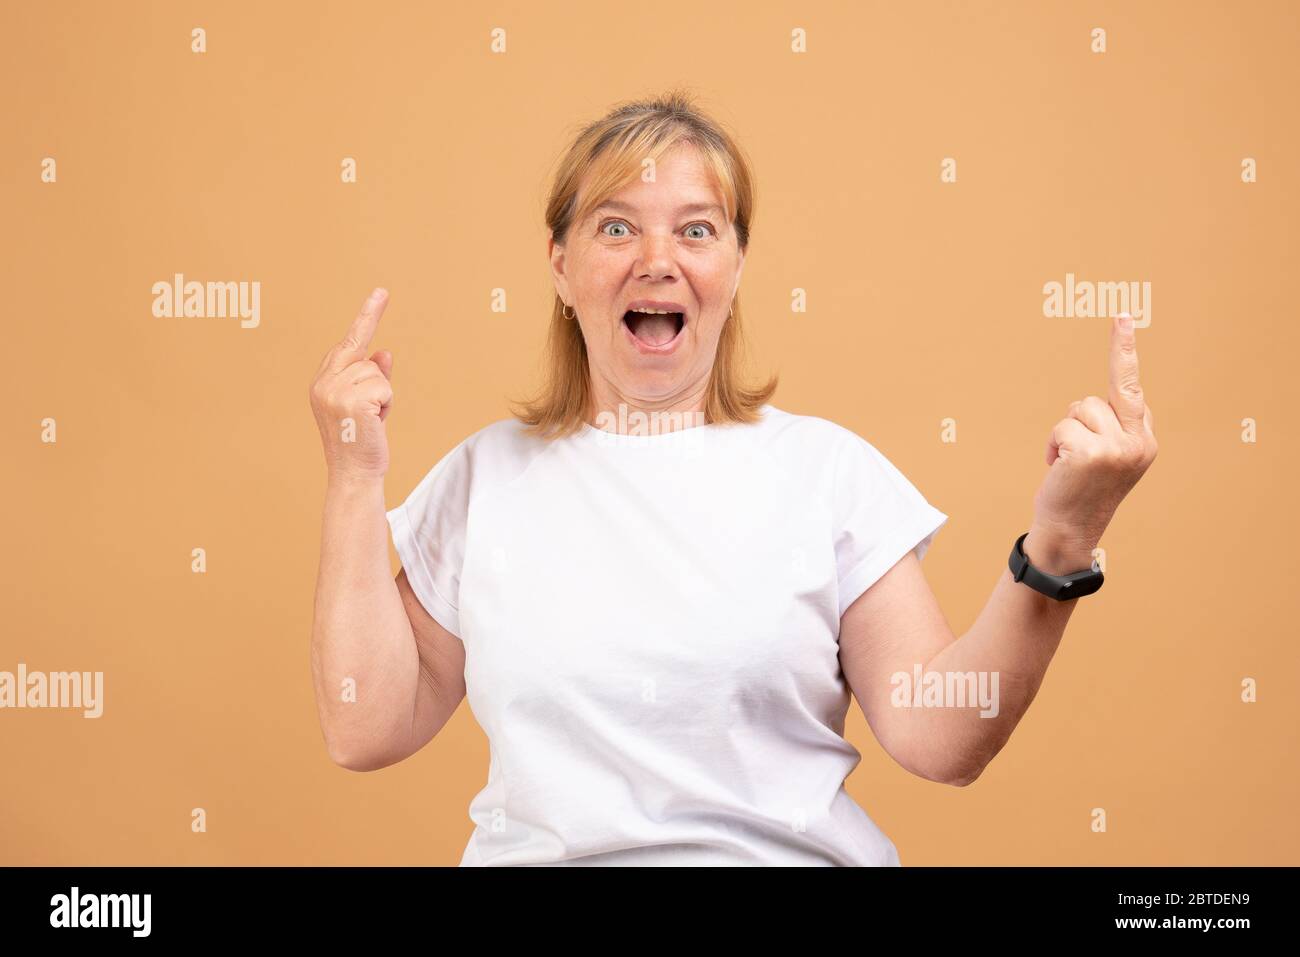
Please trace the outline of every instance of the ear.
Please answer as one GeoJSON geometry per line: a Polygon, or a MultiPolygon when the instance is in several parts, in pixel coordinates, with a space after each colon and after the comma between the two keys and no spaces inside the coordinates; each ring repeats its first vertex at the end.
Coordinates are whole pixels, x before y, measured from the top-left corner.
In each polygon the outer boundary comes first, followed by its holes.
{"type": "Polygon", "coordinates": [[[569,291],[567,277],[565,273],[565,251],[564,247],[556,243],[553,234],[548,240],[547,250],[551,268],[557,292],[562,300],[568,304],[572,302],[569,291]]]}

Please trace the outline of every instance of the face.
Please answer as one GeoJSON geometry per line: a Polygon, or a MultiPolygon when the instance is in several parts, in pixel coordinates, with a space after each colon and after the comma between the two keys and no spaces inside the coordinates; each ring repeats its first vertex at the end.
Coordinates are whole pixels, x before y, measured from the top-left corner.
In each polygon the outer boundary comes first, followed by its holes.
{"type": "Polygon", "coordinates": [[[586,221],[572,223],[563,248],[550,241],[549,250],[557,292],[577,318],[586,344],[596,405],[593,415],[625,403],[632,409],[701,410],[718,343],[740,280],[744,257],[731,223],[725,218],[721,197],[696,150],[682,145],[663,156],[655,166],[655,182],[636,181],[609,197],[586,221]],[[642,313],[640,308],[670,315],[642,313]]]}

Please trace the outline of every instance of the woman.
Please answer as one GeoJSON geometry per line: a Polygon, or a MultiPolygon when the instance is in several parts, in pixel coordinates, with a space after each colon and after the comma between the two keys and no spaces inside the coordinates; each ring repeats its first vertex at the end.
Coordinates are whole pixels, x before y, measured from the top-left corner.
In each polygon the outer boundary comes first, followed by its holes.
{"type": "MultiPolygon", "coordinates": [[[[972,629],[955,639],[921,571],[920,560],[946,518],[870,443],[828,420],[786,413],[768,403],[775,383],[747,389],[737,378],[741,334],[738,292],[753,213],[753,186],[747,163],[729,136],[678,94],[617,109],[582,132],[565,156],[547,210],[556,297],[550,325],[550,381],[536,400],[463,440],[434,466],[401,505],[385,513],[383,480],[389,462],[383,424],[392,400],[390,353],[366,354],[387,298],[377,289],[319,369],[310,394],[327,456],[328,483],[311,655],[320,716],[332,760],[355,771],[382,768],[413,754],[439,731],[465,695],[490,741],[489,780],[470,805],[475,828],[461,865],[618,864],[897,865],[897,850],[843,788],[860,755],[841,735],[851,691],[885,749],[906,769],[935,782],[967,785],[1001,748],[1038,688],[1076,600],[1053,601],[1006,568],[972,629]],[[925,674],[994,676],[995,705],[931,708],[898,686],[923,667],[925,674]],[[389,579],[387,529],[404,566],[389,579]]],[[[1090,570],[1092,550],[1118,504],[1154,458],[1156,445],[1138,381],[1133,330],[1113,326],[1111,401],[1084,398],[1053,429],[1031,529],[1021,545],[1032,567],[1050,575],[1090,570]]]]}

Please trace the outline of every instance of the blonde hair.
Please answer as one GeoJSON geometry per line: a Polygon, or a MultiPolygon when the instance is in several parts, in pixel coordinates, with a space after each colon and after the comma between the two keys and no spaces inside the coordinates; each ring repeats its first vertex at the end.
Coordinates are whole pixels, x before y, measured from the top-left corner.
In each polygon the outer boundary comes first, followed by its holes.
{"type": "MultiPolygon", "coordinates": [[[[714,175],[741,251],[747,250],[754,209],[754,187],[748,163],[738,145],[722,127],[692,104],[688,95],[679,90],[656,97],[625,103],[583,128],[560,162],[544,216],[555,243],[562,246],[572,225],[581,222],[611,194],[641,175],[644,158],[658,159],[677,145],[693,145],[714,175]],[[588,189],[581,208],[576,207],[579,187],[589,174],[588,189]]],[[[578,321],[565,315],[563,302],[557,293],[553,302],[546,351],[546,382],[537,396],[515,402],[514,415],[534,433],[546,438],[559,438],[580,430],[590,409],[591,387],[587,350],[578,321]]],[[[709,381],[704,416],[707,423],[758,421],[761,408],[776,390],[776,376],[756,388],[745,387],[739,375],[744,351],[739,296],[735,297],[730,318],[723,324],[709,381]]]]}

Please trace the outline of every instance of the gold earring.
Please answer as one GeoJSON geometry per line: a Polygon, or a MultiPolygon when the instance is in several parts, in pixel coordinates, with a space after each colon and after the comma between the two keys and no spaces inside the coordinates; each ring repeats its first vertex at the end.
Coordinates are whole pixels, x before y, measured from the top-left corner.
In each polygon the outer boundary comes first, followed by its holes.
{"type": "Polygon", "coordinates": [[[572,311],[569,305],[565,303],[562,310],[562,313],[566,318],[571,320],[576,319],[576,313],[572,311]]]}

